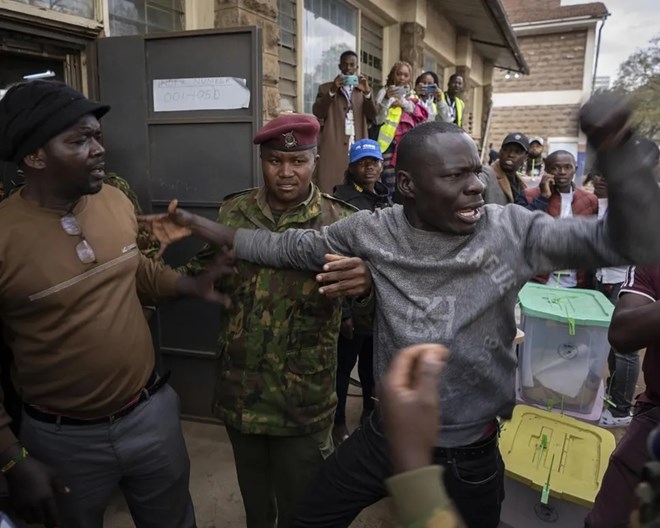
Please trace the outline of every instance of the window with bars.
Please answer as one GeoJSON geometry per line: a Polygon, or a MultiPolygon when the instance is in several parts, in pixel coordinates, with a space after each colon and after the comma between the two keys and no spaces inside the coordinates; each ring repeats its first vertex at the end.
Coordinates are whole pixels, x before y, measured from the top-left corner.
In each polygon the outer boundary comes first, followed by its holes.
{"type": "Polygon", "coordinates": [[[368,18],[363,15],[361,18],[361,48],[360,73],[368,78],[370,86],[376,94],[383,84],[383,28],[368,18]]]}
{"type": "Polygon", "coordinates": [[[280,31],[279,52],[280,80],[279,84],[280,100],[280,107],[281,111],[295,111],[297,102],[297,81],[296,60],[297,48],[296,44],[297,32],[296,0],[278,0],[278,23],[280,31]]]}
{"type": "Polygon", "coordinates": [[[16,0],[14,1],[40,8],[48,9],[63,13],[75,15],[90,19],[95,19],[95,0],[16,0]]]}
{"type": "Polygon", "coordinates": [[[185,30],[185,0],[108,0],[110,29],[110,34],[114,36],[143,34],[178,31],[185,30]]]}

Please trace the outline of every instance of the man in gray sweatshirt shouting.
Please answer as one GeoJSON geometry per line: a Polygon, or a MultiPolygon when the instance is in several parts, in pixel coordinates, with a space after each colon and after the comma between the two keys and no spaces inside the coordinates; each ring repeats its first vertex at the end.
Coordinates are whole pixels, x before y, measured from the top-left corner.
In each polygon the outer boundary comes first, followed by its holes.
{"type": "MultiPolygon", "coordinates": [[[[323,271],[326,253],[359,256],[370,264],[375,298],[374,359],[376,380],[384,374],[394,354],[408,346],[421,342],[443,344],[451,350],[439,391],[443,409],[434,460],[444,467],[444,484],[469,528],[495,528],[498,524],[503,491],[503,464],[497,446],[497,417],[509,417],[513,407],[516,358],[512,345],[515,334],[514,307],[519,289],[533,276],[558,269],[595,268],[611,265],[660,261],[660,240],[654,227],[660,224],[660,190],[628,124],[629,108],[617,98],[600,96],[583,107],[580,120],[609,185],[609,214],[602,221],[589,218],[558,219],[514,205],[483,205],[480,158],[472,138],[455,125],[438,122],[423,124],[410,131],[399,144],[397,165],[398,187],[405,204],[371,213],[362,211],[321,230],[290,230],[279,235],[265,230],[234,230],[170,206],[170,214],[144,218],[163,245],[193,233],[218,246],[233,247],[237,257],[265,266],[323,271]]],[[[307,527],[347,527],[363,508],[387,495],[384,482],[392,473],[378,410],[326,462],[299,509],[296,525],[307,527]]],[[[334,272],[319,274],[319,281],[332,282],[334,272]]],[[[320,288],[332,293],[333,284],[320,288]]]]}

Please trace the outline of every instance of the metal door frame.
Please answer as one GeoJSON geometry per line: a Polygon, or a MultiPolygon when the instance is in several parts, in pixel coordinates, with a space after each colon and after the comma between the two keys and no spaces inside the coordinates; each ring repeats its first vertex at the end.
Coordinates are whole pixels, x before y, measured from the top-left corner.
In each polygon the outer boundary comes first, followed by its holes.
{"type": "MultiPolygon", "coordinates": [[[[145,124],[145,131],[151,126],[178,124],[189,124],[198,123],[215,124],[231,122],[240,123],[250,123],[255,131],[259,129],[262,123],[263,111],[263,90],[257,90],[259,97],[252,97],[251,102],[254,108],[252,119],[234,118],[229,119],[211,118],[197,119],[187,118],[147,117],[145,124]]],[[[219,33],[226,34],[250,32],[253,49],[262,51],[262,36],[260,28],[253,26],[239,26],[230,28],[220,28],[205,30],[182,31],[169,33],[161,33],[143,36],[145,41],[169,39],[183,37],[215,35],[219,33]]],[[[259,185],[261,181],[261,172],[256,149],[253,153],[252,165],[253,185],[259,185]]],[[[251,72],[255,83],[262,78],[262,59],[253,61],[251,72]]],[[[167,207],[170,201],[156,200],[151,200],[149,206],[154,205],[167,207]]],[[[212,206],[217,202],[196,202],[195,206],[212,206]]],[[[191,204],[181,200],[180,207],[186,207],[191,204]]],[[[149,160],[147,155],[147,166],[150,166],[149,160]]]]}
{"type": "Polygon", "coordinates": [[[17,35],[16,45],[3,45],[0,41],[0,51],[64,61],[65,80],[69,85],[91,97],[95,96],[96,77],[94,45],[94,41],[103,32],[103,26],[99,24],[96,28],[77,26],[9,10],[0,10],[0,33],[10,32],[17,35]],[[21,49],[20,43],[23,38],[26,42],[32,40],[52,50],[44,53],[27,49],[21,49]]]}
{"type": "MultiPolygon", "coordinates": [[[[98,40],[95,46],[96,68],[105,68],[96,77],[96,91],[100,94],[107,93],[105,102],[118,105],[128,82],[131,100],[124,106],[115,108],[121,112],[105,117],[102,124],[114,139],[114,147],[121,146],[122,127],[130,129],[132,141],[128,145],[127,163],[113,160],[119,175],[127,179],[138,196],[145,212],[163,211],[169,203],[169,198],[152,187],[153,167],[157,164],[150,146],[153,134],[160,126],[167,127],[203,125],[218,126],[235,125],[244,131],[248,127],[254,135],[263,121],[262,31],[259,27],[248,26],[134,36],[110,37],[98,40]],[[239,40],[243,51],[250,49],[249,64],[244,64],[245,54],[241,58],[241,73],[250,79],[251,95],[249,109],[227,112],[212,110],[206,114],[157,112],[153,111],[153,93],[151,83],[156,73],[162,70],[163,55],[159,51],[158,41],[167,41],[164,48],[175,48],[177,39],[209,38],[210,43],[215,36],[239,40]],[[150,67],[149,57],[153,49],[154,68],[150,67]],[[124,61],[116,62],[117,57],[125,57],[124,61]],[[119,82],[124,88],[113,88],[119,82]]],[[[172,383],[176,390],[178,384],[200,375],[199,366],[208,360],[211,366],[215,360],[215,347],[210,341],[210,335],[187,348],[184,340],[172,339],[170,321],[178,308],[174,306],[174,312],[160,309],[151,322],[157,355],[164,364],[173,370],[172,383]],[[178,363],[182,370],[176,370],[175,364],[182,361],[186,364],[178,363]]],[[[241,153],[241,184],[247,187],[258,185],[262,180],[258,151],[252,144],[252,137],[245,134],[246,150],[241,153]]],[[[186,392],[181,392],[184,418],[218,423],[217,419],[199,405],[206,406],[207,392],[212,393],[214,386],[206,387],[187,403],[186,392]]],[[[223,196],[200,193],[178,198],[182,207],[216,213],[223,196]]],[[[231,47],[226,49],[224,60],[232,61],[231,47]]],[[[176,64],[172,63],[173,76],[177,77],[176,64]]],[[[213,54],[215,49],[211,44],[207,52],[213,54]]]]}

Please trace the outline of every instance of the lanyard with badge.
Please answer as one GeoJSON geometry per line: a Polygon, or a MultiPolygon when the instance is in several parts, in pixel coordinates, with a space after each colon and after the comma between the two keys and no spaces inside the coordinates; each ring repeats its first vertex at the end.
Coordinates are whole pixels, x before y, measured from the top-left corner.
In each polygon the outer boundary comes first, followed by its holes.
{"type": "Polygon", "coordinates": [[[342,90],[347,100],[348,107],[345,119],[345,135],[349,137],[349,147],[354,142],[355,132],[355,125],[353,109],[352,104],[352,96],[353,88],[352,86],[348,87],[344,86],[342,90]]]}
{"type": "Polygon", "coordinates": [[[447,105],[449,108],[452,120],[453,122],[456,118],[457,114],[457,107],[455,98],[451,98],[448,93],[447,93],[445,98],[447,102],[447,105]]]}

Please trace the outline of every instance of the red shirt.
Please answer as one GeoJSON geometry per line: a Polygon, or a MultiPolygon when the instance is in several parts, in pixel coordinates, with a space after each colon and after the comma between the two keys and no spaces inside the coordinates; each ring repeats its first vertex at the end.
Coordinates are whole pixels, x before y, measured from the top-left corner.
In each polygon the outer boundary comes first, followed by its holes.
{"type": "MultiPolygon", "coordinates": [[[[650,266],[631,266],[628,270],[625,281],[620,291],[620,295],[629,293],[644,296],[654,303],[660,299],[660,264],[650,266]]],[[[660,333],[657,340],[647,346],[642,368],[646,386],[646,390],[641,396],[642,400],[660,405],[660,333]]]]}

